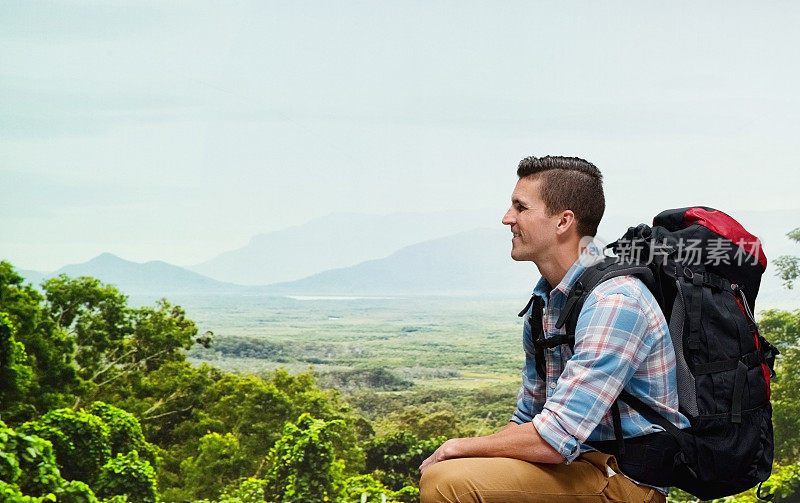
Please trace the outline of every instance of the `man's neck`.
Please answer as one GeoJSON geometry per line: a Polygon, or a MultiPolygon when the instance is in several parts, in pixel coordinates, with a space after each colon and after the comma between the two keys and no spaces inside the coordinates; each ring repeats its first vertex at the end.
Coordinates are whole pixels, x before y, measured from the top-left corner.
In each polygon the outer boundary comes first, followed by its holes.
{"type": "Polygon", "coordinates": [[[558,251],[546,260],[536,264],[541,275],[547,280],[551,287],[556,287],[563,279],[566,274],[578,258],[579,252],[577,245],[566,247],[558,251]]]}

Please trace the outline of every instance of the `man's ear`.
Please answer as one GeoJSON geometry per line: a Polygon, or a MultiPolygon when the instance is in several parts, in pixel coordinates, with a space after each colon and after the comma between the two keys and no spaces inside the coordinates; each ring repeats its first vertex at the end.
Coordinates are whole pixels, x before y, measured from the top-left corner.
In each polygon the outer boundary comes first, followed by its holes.
{"type": "Polygon", "coordinates": [[[576,228],[577,224],[573,210],[565,210],[561,212],[559,221],[557,225],[557,234],[562,235],[568,232],[571,228],[576,228]]]}

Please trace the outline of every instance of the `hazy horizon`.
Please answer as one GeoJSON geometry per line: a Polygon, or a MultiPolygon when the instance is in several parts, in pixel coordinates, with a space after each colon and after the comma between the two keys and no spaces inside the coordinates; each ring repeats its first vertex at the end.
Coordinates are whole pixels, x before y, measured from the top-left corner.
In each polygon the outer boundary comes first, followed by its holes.
{"type": "MultiPolygon", "coordinates": [[[[526,155],[578,155],[595,163],[604,173],[608,214],[654,214],[662,209],[701,203],[727,211],[800,209],[793,191],[800,181],[797,168],[800,101],[795,89],[800,72],[794,48],[800,44],[796,27],[800,6],[793,2],[749,3],[510,2],[500,6],[486,2],[398,2],[329,4],[324,2],[184,2],[70,0],[65,2],[16,2],[2,9],[0,89],[0,187],[0,256],[22,269],[50,271],[109,252],[135,262],[159,260],[189,266],[247,244],[253,236],[301,224],[315,218],[341,212],[387,215],[406,212],[439,213],[444,236],[452,212],[477,211],[496,212],[498,228],[514,184],[516,163],[526,155]]],[[[786,232],[799,224],[786,221],[786,232]]]]}

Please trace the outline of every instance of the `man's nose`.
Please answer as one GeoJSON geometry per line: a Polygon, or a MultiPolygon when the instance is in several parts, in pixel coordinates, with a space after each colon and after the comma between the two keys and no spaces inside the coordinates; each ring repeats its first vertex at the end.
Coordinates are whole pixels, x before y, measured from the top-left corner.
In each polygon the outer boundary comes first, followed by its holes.
{"type": "Polygon", "coordinates": [[[514,221],[513,217],[510,215],[511,211],[512,210],[508,210],[504,216],[501,221],[503,225],[511,225],[515,222],[514,221]]]}

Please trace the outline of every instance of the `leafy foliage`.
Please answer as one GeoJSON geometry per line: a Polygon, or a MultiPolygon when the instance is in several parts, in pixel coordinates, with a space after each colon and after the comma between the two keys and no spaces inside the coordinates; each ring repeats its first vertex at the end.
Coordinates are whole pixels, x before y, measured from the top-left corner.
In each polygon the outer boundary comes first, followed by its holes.
{"type": "Polygon", "coordinates": [[[762,335],[778,348],[781,353],[776,360],[776,375],[771,384],[772,391],[773,417],[776,457],[777,462],[792,463],[800,459],[800,310],[792,311],[769,310],[762,313],[759,324],[762,335]]]}
{"type": "Polygon", "coordinates": [[[265,491],[267,483],[266,481],[252,477],[243,480],[234,488],[223,493],[220,498],[220,502],[231,503],[261,503],[265,501],[265,491]]]}
{"type": "Polygon", "coordinates": [[[267,482],[265,492],[268,500],[286,503],[316,501],[338,501],[341,497],[343,464],[335,459],[332,440],[335,435],[333,427],[337,421],[327,421],[314,419],[309,413],[303,413],[295,424],[287,423],[283,430],[283,435],[276,443],[270,452],[269,459],[270,467],[263,479],[267,482]]]}
{"type": "Polygon", "coordinates": [[[0,421],[0,501],[38,502],[49,501],[57,501],[96,503],[97,499],[91,489],[82,482],[64,480],[60,474],[51,443],[39,437],[22,433],[11,429],[0,421]]]}
{"type": "Polygon", "coordinates": [[[15,431],[0,422],[0,480],[15,484],[19,489],[32,494],[43,494],[58,486],[61,479],[54,457],[52,446],[49,442],[38,437],[15,431]]]}
{"type": "Polygon", "coordinates": [[[74,411],[70,409],[56,409],[45,414],[39,421],[27,422],[18,429],[22,432],[39,436],[52,442],[56,459],[64,477],[69,480],[77,480],[92,484],[96,479],[102,467],[111,457],[108,426],[98,417],[82,411],[74,411]]]}
{"type": "Polygon", "coordinates": [[[366,470],[377,472],[379,480],[391,489],[398,490],[407,485],[415,485],[419,475],[418,466],[440,446],[447,439],[443,437],[436,437],[421,441],[412,433],[404,431],[371,442],[366,451],[366,470]]]}
{"type": "Polygon", "coordinates": [[[85,411],[102,419],[109,429],[109,441],[112,457],[121,454],[127,454],[134,451],[151,465],[156,467],[156,452],[154,447],[145,440],[140,423],[132,413],[102,402],[96,401],[89,406],[85,411]]]}
{"type": "Polygon", "coordinates": [[[153,455],[152,449],[143,439],[138,421],[125,411],[97,401],[90,409],[98,415],[83,410],[57,409],[50,411],[37,421],[30,421],[20,426],[16,432],[4,426],[0,430],[0,438],[6,441],[0,444],[0,459],[9,462],[0,472],[0,480],[14,482],[19,497],[47,497],[50,493],[58,495],[58,501],[96,501],[92,487],[104,498],[127,497],[130,501],[157,502],[156,478],[154,468],[148,460],[139,458],[138,447],[153,455]],[[111,428],[103,419],[109,419],[111,428]],[[111,459],[112,452],[117,455],[111,459]]]}
{"type": "Polygon", "coordinates": [[[0,312],[0,401],[12,416],[17,415],[23,406],[26,396],[30,389],[33,376],[33,372],[29,364],[24,345],[16,340],[14,336],[15,331],[11,321],[6,313],[0,312]]]}
{"type": "Polygon", "coordinates": [[[253,463],[240,448],[237,438],[229,433],[222,435],[218,433],[209,433],[201,438],[196,455],[185,460],[181,466],[181,472],[185,474],[186,479],[187,495],[188,499],[213,498],[219,495],[221,489],[238,479],[244,477],[246,473],[251,472],[253,463]]]}
{"type": "Polygon", "coordinates": [[[365,388],[378,389],[386,391],[397,391],[407,389],[411,387],[413,383],[398,376],[388,369],[384,367],[365,367],[359,368],[324,372],[320,374],[320,379],[327,385],[345,391],[352,391],[365,388]]]}
{"type": "MultiPolygon", "coordinates": [[[[795,281],[800,275],[800,257],[796,256],[785,255],[779,257],[774,261],[777,268],[777,274],[787,289],[792,289],[795,281]]],[[[793,241],[800,243],[800,226],[787,233],[787,237],[793,241]]]]}
{"type": "Polygon", "coordinates": [[[109,498],[122,495],[126,496],[129,502],[154,503],[158,500],[155,471],[148,461],[140,459],[137,451],[133,450],[125,454],[118,453],[115,458],[108,461],[103,467],[94,486],[97,493],[100,497],[109,498]]]}
{"type": "Polygon", "coordinates": [[[12,422],[23,421],[35,417],[45,411],[67,405],[75,396],[79,381],[73,359],[75,341],[57,327],[57,323],[52,318],[44,302],[45,298],[29,284],[24,284],[22,277],[17,274],[9,263],[0,260],[0,305],[7,316],[6,320],[15,328],[14,335],[15,340],[24,346],[30,368],[31,378],[27,386],[27,392],[8,408],[4,410],[4,419],[12,422]]]}
{"type": "Polygon", "coordinates": [[[127,298],[112,286],[103,284],[95,278],[83,277],[75,279],[62,275],[44,282],[43,288],[46,293],[46,314],[55,324],[56,329],[68,335],[75,346],[74,358],[80,378],[85,381],[93,381],[103,373],[109,360],[123,351],[124,341],[133,328],[126,307],[127,298]]]}
{"type": "Polygon", "coordinates": [[[389,495],[394,493],[371,475],[360,475],[348,478],[345,482],[345,486],[344,493],[346,501],[361,501],[362,495],[366,494],[368,501],[380,501],[382,495],[389,495]]]}
{"type": "Polygon", "coordinates": [[[135,382],[143,372],[150,372],[169,362],[182,362],[185,358],[183,351],[196,342],[208,345],[211,335],[197,337],[197,328],[181,308],[161,299],[154,307],[131,308],[127,306],[127,297],[112,286],[103,284],[97,279],[85,277],[74,279],[63,275],[42,283],[42,294],[22,279],[8,262],[0,263],[0,304],[5,315],[0,332],[0,341],[8,341],[8,327],[14,326],[14,339],[24,347],[24,353],[8,351],[9,358],[15,358],[16,366],[4,365],[5,369],[17,371],[15,385],[8,390],[25,390],[24,397],[17,397],[17,407],[4,407],[4,418],[17,422],[32,419],[51,409],[69,406],[76,407],[83,401],[99,399],[114,403],[120,388],[135,382]],[[23,361],[29,370],[19,368],[23,361]],[[29,378],[18,373],[23,371],[29,378]]]}

